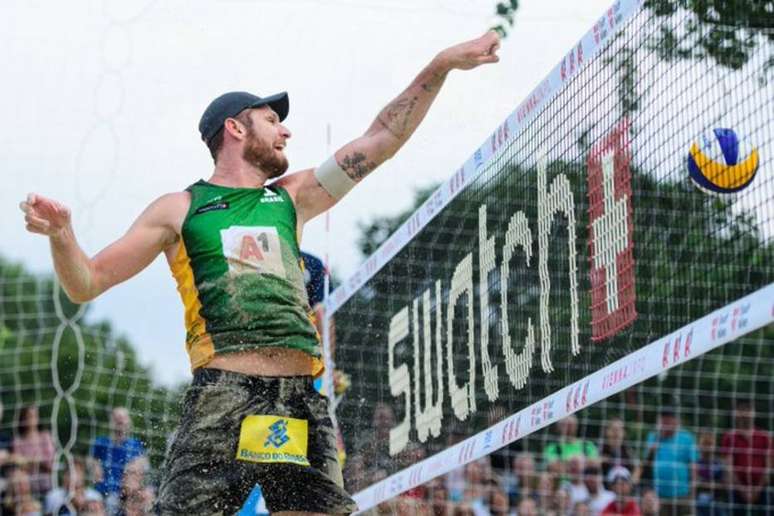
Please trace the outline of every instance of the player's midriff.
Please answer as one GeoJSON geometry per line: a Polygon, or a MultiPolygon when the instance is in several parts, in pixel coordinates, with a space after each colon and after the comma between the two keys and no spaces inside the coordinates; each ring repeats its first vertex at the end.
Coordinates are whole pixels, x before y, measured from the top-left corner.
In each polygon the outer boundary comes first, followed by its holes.
{"type": "Polygon", "coordinates": [[[294,349],[271,347],[266,347],[247,351],[216,355],[207,363],[206,367],[231,371],[254,376],[298,376],[315,375],[317,360],[307,353],[294,349]]]}
{"type": "Polygon", "coordinates": [[[292,199],[283,188],[231,188],[200,181],[189,187],[191,204],[181,229],[181,240],[177,256],[169,263],[185,308],[186,346],[193,370],[205,366],[264,376],[318,375],[322,370],[319,341],[305,289],[296,232],[296,214],[292,199]]]}

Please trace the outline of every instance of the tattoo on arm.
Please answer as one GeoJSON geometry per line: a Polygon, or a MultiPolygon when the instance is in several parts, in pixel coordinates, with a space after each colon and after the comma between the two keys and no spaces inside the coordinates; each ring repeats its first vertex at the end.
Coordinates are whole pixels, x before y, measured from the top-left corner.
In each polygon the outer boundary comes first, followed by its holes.
{"type": "Polygon", "coordinates": [[[403,139],[406,135],[407,130],[410,126],[410,118],[419,98],[415,96],[410,98],[400,98],[394,101],[385,108],[383,112],[386,121],[380,115],[379,120],[397,139],[403,139]]]}
{"type": "Polygon", "coordinates": [[[445,74],[441,74],[437,72],[433,72],[432,76],[429,80],[422,83],[421,86],[424,91],[429,93],[435,90],[443,83],[445,78],[445,74]]]}
{"type": "Polygon", "coordinates": [[[372,171],[376,168],[377,164],[375,162],[367,160],[367,156],[363,153],[359,152],[355,152],[350,155],[348,154],[343,158],[340,164],[341,167],[352,180],[357,182],[361,180],[372,171]]]}

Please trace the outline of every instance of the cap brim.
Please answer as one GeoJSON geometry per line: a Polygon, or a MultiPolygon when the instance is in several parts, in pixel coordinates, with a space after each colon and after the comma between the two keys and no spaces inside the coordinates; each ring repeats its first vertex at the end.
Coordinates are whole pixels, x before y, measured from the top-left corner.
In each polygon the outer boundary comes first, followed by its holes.
{"type": "Polygon", "coordinates": [[[258,102],[257,102],[249,107],[255,108],[267,105],[271,107],[277,114],[281,122],[287,117],[289,110],[289,100],[287,92],[282,92],[280,93],[263,98],[258,102]]]}

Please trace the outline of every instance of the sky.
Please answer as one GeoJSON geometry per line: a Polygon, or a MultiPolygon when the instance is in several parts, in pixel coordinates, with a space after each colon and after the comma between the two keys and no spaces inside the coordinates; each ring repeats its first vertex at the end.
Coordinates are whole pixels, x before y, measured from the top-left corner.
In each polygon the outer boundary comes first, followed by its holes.
{"type": "MultiPolygon", "coordinates": [[[[448,46],[479,36],[493,24],[496,0],[87,0],[72,2],[5,0],[0,7],[0,69],[4,70],[0,110],[6,123],[0,126],[0,158],[6,179],[0,194],[0,257],[20,262],[36,273],[51,273],[52,267],[47,239],[26,232],[18,204],[31,191],[56,199],[72,208],[74,229],[81,245],[90,256],[123,234],[142,209],[161,194],[181,189],[212,172],[212,161],[197,131],[199,116],[210,101],[224,91],[247,90],[262,96],[288,90],[291,110],[285,124],[293,134],[286,149],[291,171],[317,166],[339,147],[362,134],[382,107],[399,94],[436,53],[448,46]]],[[[334,273],[345,279],[362,261],[355,246],[359,223],[403,210],[411,204],[414,189],[448,178],[548,73],[612,3],[608,0],[522,0],[515,27],[501,45],[499,64],[451,74],[422,125],[398,155],[377,170],[331,211],[329,233],[322,216],[306,225],[301,248],[321,256],[328,255],[334,273]]],[[[185,351],[182,304],[165,260],[161,256],[139,275],[107,292],[91,304],[89,320],[109,320],[117,332],[128,337],[159,380],[171,384],[191,378],[185,351]]]]}

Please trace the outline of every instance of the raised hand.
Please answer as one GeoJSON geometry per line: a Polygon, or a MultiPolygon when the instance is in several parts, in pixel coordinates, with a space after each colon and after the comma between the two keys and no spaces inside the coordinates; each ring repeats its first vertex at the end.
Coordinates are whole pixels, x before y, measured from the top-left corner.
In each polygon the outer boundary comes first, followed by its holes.
{"type": "Polygon", "coordinates": [[[469,70],[483,64],[499,62],[499,58],[496,53],[500,46],[500,37],[495,31],[489,31],[482,36],[476,39],[459,44],[448,48],[444,50],[439,54],[439,58],[451,69],[469,70]]]}
{"type": "Polygon", "coordinates": [[[48,236],[58,236],[66,228],[70,225],[71,217],[71,212],[67,207],[54,200],[33,193],[29,193],[25,201],[20,203],[20,208],[25,214],[26,229],[31,232],[41,234],[48,236]]]}

